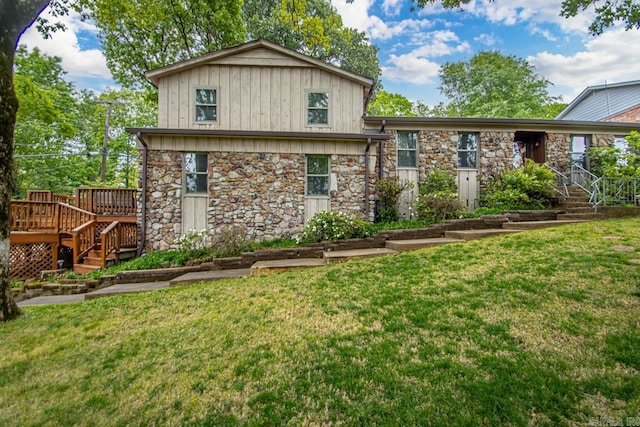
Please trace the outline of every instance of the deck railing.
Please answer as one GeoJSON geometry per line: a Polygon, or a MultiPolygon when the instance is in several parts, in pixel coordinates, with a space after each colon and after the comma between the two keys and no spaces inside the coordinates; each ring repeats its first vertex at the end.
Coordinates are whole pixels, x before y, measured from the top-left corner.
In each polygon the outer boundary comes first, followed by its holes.
{"type": "Polygon", "coordinates": [[[38,231],[45,233],[59,233],[59,204],[55,202],[23,201],[12,201],[10,209],[10,230],[23,232],[38,231]]]}
{"type": "Polygon", "coordinates": [[[73,249],[74,263],[79,263],[80,259],[89,253],[93,249],[96,247],[96,230],[97,220],[92,220],[75,228],[71,232],[73,239],[73,249]]]}
{"type": "Polygon", "coordinates": [[[89,188],[82,188],[77,190],[76,202],[79,208],[92,212],[99,215],[120,215],[135,216],[137,213],[137,197],[138,191],[134,189],[111,189],[89,188]]]}
{"type": "Polygon", "coordinates": [[[104,229],[100,235],[101,247],[101,267],[106,267],[107,258],[111,253],[120,251],[123,248],[135,248],[137,245],[137,223],[127,222],[113,221],[108,227],[104,229]]]}
{"type": "Polygon", "coordinates": [[[56,194],[51,191],[47,190],[27,190],[27,201],[54,202],[59,202],[74,205],[76,197],[66,195],[56,194]]]}
{"type": "Polygon", "coordinates": [[[72,233],[74,229],[88,222],[97,220],[95,214],[64,203],[60,203],[59,216],[59,230],[62,232],[72,233]]]}

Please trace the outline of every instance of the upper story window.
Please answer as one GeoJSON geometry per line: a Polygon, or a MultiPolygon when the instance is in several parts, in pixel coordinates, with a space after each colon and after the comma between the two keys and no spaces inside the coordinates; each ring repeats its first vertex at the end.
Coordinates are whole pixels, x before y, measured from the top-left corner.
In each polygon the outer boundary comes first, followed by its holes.
{"type": "Polygon", "coordinates": [[[417,168],[417,143],[418,137],[417,132],[398,131],[397,136],[397,168],[417,168]]]}
{"type": "Polygon", "coordinates": [[[307,92],[307,125],[329,125],[329,92],[307,92]]]}
{"type": "Polygon", "coordinates": [[[217,121],[217,89],[211,89],[197,88],[195,91],[195,121],[199,122],[202,121],[217,121]]]}
{"type": "Polygon", "coordinates": [[[459,133],[458,138],[458,168],[477,168],[478,148],[479,135],[476,133],[459,133]]]}
{"type": "Polygon", "coordinates": [[[190,194],[203,193],[208,193],[208,165],[207,154],[201,153],[184,153],[184,166],[185,188],[185,192],[190,194]]]}
{"type": "Polygon", "coordinates": [[[330,174],[329,161],[329,156],[315,155],[308,155],[306,158],[306,192],[307,196],[329,196],[329,178],[330,174]]]}

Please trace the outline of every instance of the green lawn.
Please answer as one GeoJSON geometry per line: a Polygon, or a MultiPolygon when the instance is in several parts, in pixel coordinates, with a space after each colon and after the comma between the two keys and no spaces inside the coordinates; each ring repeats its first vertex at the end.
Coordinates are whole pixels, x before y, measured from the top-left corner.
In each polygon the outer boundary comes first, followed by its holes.
{"type": "Polygon", "coordinates": [[[640,219],[585,224],[505,236],[299,272],[210,283],[131,296],[100,299],[80,304],[28,308],[19,320],[0,325],[0,425],[405,425],[607,425],[615,420],[627,425],[640,422],[640,393],[640,266],[629,261],[640,258],[640,219]],[[613,246],[634,246],[636,251],[618,252],[613,246]]]}

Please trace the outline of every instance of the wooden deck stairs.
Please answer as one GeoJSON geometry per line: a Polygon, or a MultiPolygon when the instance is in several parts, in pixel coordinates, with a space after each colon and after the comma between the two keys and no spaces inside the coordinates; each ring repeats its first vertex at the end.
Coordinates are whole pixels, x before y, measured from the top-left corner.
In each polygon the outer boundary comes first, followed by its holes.
{"type": "Polygon", "coordinates": [[[94,269],[103,268],[135,255],[138,242],[137,207],[137,190],[126,189],[82,188],[77,190],[76,197],[56,195],[48,191],[30,191],[27,196],[27,200],[16,200],[11,203],[10,234],[10,279],[25,279],[39,276],[42,271],[59,269],[59,263],[72,263],[75,271],[79,273],[86,273],[94,269]]]}

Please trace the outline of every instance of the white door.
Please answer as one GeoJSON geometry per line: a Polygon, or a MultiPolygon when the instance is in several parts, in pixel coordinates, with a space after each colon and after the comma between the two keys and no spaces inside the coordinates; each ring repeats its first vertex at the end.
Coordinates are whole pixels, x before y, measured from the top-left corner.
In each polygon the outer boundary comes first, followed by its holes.
{"type": "Polygon", "coordinates": [[[477,179],[478,171],[474,169],[460,169],[458,172],[458,189],[459,197],[463,204],[471,212],[479,206],[478,197],[479,192],[477,179]]]}
{"type": "Polygon", "coordinates": [[[200,230],[208,229],[207,212],[209,201],[209,197],[205,195],[188,195],[182,197],[182,234],[191,230],[201,231],[200,230]]]}
{"type": "Polygon", "coordinates": [[[316,213],[324,211],[330,211],[330,201],[329,197],[323,198],[305,197],[305,222],[311,219],[316,213]]]}
{"type": "Polygon", "coordinates": [[[404,191],[401,195],[399,201],[398,211],[401,219],[406,220],[411,219],[411,208],[418,194],[418,187],[419,173],[418,169],[399,169],[396,171],[401,182],[413,182],[413,187],[404,191]]]}

